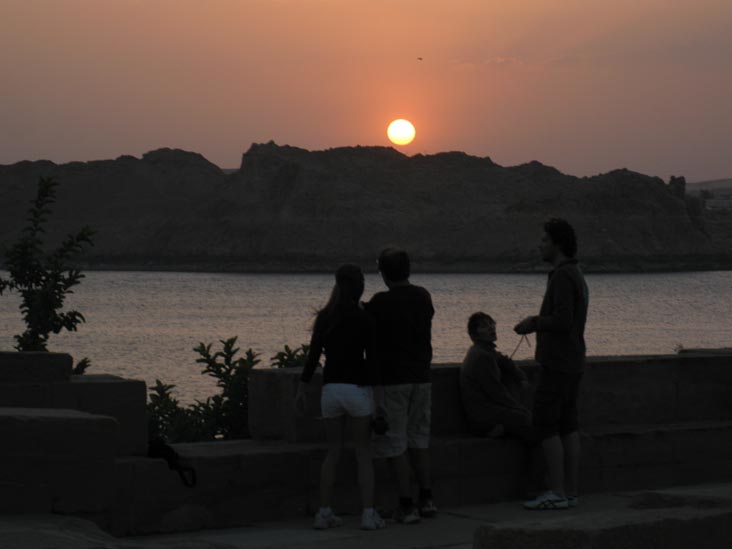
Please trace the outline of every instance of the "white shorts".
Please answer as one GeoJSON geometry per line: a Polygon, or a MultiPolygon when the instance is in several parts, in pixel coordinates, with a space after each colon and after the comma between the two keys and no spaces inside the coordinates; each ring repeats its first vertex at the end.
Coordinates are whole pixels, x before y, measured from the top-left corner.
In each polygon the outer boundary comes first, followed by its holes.
{"type": "Polygon", "coordinates": [[[352,417],[362,417],[372,415],[374,410],[373,395],[373,389],[369,386],[359,386],[354,384],[334,383],[328,383],[323,386],[321,398],[321,410],[323,418],[336,418],[345,415],[352,417]]]}

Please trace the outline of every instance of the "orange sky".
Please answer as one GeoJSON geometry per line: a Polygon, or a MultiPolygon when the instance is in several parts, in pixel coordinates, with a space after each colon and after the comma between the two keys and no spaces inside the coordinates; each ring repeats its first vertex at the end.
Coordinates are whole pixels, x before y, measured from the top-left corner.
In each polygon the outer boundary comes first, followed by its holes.
{"type": "Polygon", "coordinates": [[[111,158],[166,146],[198,151],[222,167],[238,167],[241,153],[252,143],[271,140],[312,149],[349,145],[388,145],[385,129],[393,118],[406,117],[417,127],[417,140],[401,150],[409,154],[461,149],[509,165],[536,159],[570,173],[588,175],[622,166],[661,176],[681,174],[692,180],[732,177],[732,4],[729,0],[481,0],[279,0],[257,1],[203,0],[0,0],[0,163],[43,158],[59,161],[111,158]]]}

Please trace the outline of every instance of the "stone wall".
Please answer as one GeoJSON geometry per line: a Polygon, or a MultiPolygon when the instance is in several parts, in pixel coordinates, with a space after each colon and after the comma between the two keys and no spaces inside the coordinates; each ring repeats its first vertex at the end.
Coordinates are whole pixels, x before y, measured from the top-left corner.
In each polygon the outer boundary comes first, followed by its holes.
{"type": "MultiPolygon", "coordinates": [[[[732,400],[729,395],[732,384],[732,353],[687,352],[677,355],[658,356],[594,357],[589,359],[582,386],[580,414],[585,427],[632,424],[667,424],[676,422],[710,420],[732,420],[732,400]]],[[[320,413],[319,401],[321,378],[318,372],[308,389],[308,402],[305,416],[298,415],[293,407],[300,374],[300,369],[279,370],[259,369],[252,372],[250,382],[250,402],[249,419],[251,436],[258,440],[285,440],[289,442],[303,442],[322,441],[324,434],[318,420],[320,413]]],[[[435,365],[432,372],[433,414],[432,433],[436,436],[450,436],[466,434],[466,424],[459,393],[459,364],[435,365]]],[[[539,368],[535,363],[519,362],[530,380],[530,387],[525,398],[529,404],[538,379],[539,368]]]]}

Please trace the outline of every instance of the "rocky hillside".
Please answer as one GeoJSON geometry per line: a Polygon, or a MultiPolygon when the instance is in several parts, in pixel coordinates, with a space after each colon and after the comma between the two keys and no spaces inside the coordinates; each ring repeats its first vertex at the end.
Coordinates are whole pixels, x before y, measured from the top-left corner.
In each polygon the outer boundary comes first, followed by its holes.
{"type": "Polygon", "coordinates": [[[505,168],[489,160],[455,152],[409,157],[385,147],[353,147],[311,151],[271,143],[252,146],[243,156],[240,170],[227,174],[198,154],[168,148],[150,152],[139,159],[125,156],[112,160],[58,165],[47,161],[25,162],[0,167],[0,248],[16,238],[39,175],[55,176],[61,184],[51,234],[58,237],[85,223],[98,229],[97,245],[87,257],[91,266],[235,270],[330,270],[338,261],[357,261],[369,268],[379,250],[390,243],[406,247],[423,270],[533,270],[540,267],[535,253],[543,219],[553,214],[568,218],[578,230],[583,261],[597,270],[631,270],[661,268],[716,268],[727,265],[727,255],[706,232],[700,210],[677,189],[658,179],[622,169],[590,178],[575,178],[537,162],[505,168]]]}

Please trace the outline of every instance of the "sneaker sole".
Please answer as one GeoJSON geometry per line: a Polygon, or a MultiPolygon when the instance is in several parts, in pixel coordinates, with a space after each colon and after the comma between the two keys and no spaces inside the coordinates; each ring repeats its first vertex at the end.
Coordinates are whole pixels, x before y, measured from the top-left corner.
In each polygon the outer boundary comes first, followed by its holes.
{"type": "Polygon", "coordinates": [[[566,510],[571,507],[566,503],[562,504],[544,504],[537,506],[528,506],[524,505],[524,509],[534,511],[545,511],[562,510],[566,510]]]}

